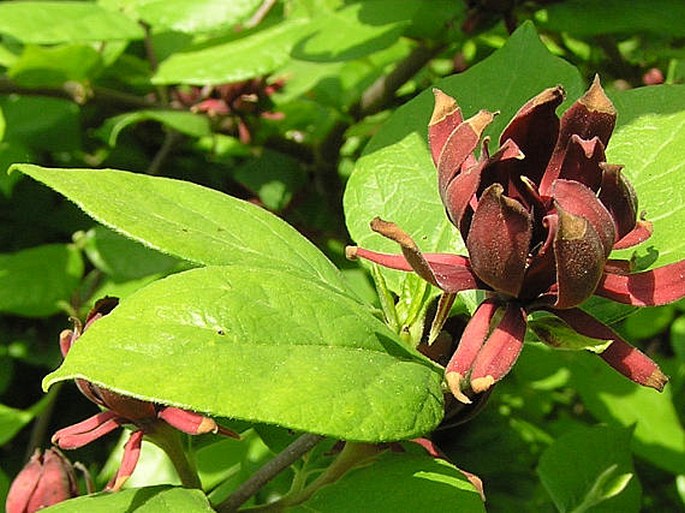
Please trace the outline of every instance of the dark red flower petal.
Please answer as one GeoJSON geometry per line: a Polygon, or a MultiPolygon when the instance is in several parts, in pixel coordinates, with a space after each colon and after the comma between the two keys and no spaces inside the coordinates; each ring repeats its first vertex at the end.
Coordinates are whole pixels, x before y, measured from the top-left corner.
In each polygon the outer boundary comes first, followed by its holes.
{"type": "Polygon", "coordinates": [[[572,309],[563,311],[549,310],[582,335],[594,338],[613,341],[599,356],[612,367],[625,376],[638,384],[654,388],[661,391],[669,379],[650,358],[636,348],[629,344],[610,328],[580,309],[572,309]]]}
{"type": "Polygon", "coordinates": [[[500,136],[500,145],[504,145],[508,139],[513,140],[525,156],[523,161],[511,161],[501,164],[500,168],[506,168],[506,174],[511,180],[518,181],[518,177],[526,176],[538,186],[557,139],[559,130],[559,119],[556,114],[556,109],[562,102],[564,98],[564,92],[562,86],[556,86],[545,90],[524,104],[509,123],[500,136]]]}
{"type": "Polygon", "coordinates": [[[564,160],[560,170],[559,178],[569,180],[577,181],[585,185],[595,193],[599,190],[601,185],[603,172],[600,165],[606,161],[604,146],[597,136],[587,141],[574,134],[572,135],[568,145],[564,160]]]}
{"type": "Polygon", "coordinates": [[[463,332],[456,350],[445,368],[445,378],[454,397],[462,403],[468,404],[472,402],[462,391],[470,387],[467,382],[467,375],[490,332],[490,324],[499,307],[499,303],[492,299],[488,299],[479,305],[463,332]]]}
{"type": "Polygon", "coordinates": [[[593,294],[601,278],[606,258],[601,239],[588,220],[565,211],[562,206],[555,202],[558,215],[558,227],[554,243],[554,250],[556,265],[558,294],[555,306],[559,308],[569,308],[579,305],[593,294]]]}
{"type": "Polygon", "coordinates": [[[594,294],[622,303],[638,306],[648,306],[663,305],[676,301],[685,297],[685,260],[648,271],[630,274],[623,274],[605,273],[594,294]]]}
{"type": "Polygon", "coordinates": [[[372,221],[372,229],[381,234],[400,244],[403,255],[395,255],[380,253],[357,247],[346,247],[346,256],[351,259],[362,258],[389,268],[405,271],[414,271],[425,280],[447,292],[455,293],[464,290],[483,288],[483,284],[479,280],[468,264],[469,259],[460,255],[446,254],[423,254],[409,236],[393,223],[392,224],[377,218],[372,221]]]}
{"type": "Polygon", "coordinates": [[[547,195],[553,181],[560,176],[561,169],[565,159],[568,146],[572,136],[576,135],[583,139],[589,140],[597,136],[602,143],[606,147],[614,127],[616,118],[616,111],[613,105],[603,91],[598,77],[595,77],[593,83],[587,92],[572,105],[562,116],[560,126],[559,135],[553,152],[544,174],[551,176],[541,179],[548,186],[545,188],[541,187],[541,194],[547,195]]]}
{"type": "Polygon", "coordinates": [[[473,364],[469,378],[471,389],[477,393],[481,393],[489,389],[492,385],[500,380],[510,371],[517,359],[523,347],[526,328],[526,321],[527,315],[524,309],[512,303],[507,303],[504,314],[498,325],[496,326],[478,354],[473,364]]]}
{"type": "Polygon", "coordinates": [[[611,215],[597,197],[592,190],[577,181],[558,179],[553,183],[552,192],[553,198],[563,211],[583,218],[587,220],[600,238],[604,251],[604,258],[608,257],[612,250],[615,239],[615,229],[611,215]]]}
{"type": "Polygon", "coordinates": [[[648,221],[638,220],[634,228],[615,243],[613,247],[616,250],[629,248],[639,244],[645,241],[651,237],[653,229],[652,223],[648,221]]]}
{"type": "Polygon", "coordinates": [[[438,185],[441,197],[443,197],[449,184],[461,170],[465,161],[472,153],[478,145],[482,133],[494,118],[494,114],[484,110],[482,110],[475,115],[461,123],[450,135],[445,143],[437,164],[438,178],[438,185]]]}
{"type": "Polygon", "coordinates": [[[485,190],[480,198],[476,211],[473,217],[466,242],[472,269],[481,280],[495,289],[515,297],[519,293],[523,280],[532,231],[532,221],[530,216],[520,203],[503,195],[503,187],[499,184],[493,184],[485,190]]]}
{"type": "Polygon", "coordinates": [[[435,88],[433,90],[435,104],[431,119],[428,125],[428,136],[430,149],[434,164],[437,166],[441,152],[449,136],[463,120],[462,112],[454,99],[439,89],[435,88]]]}
{"type": "Polygon", "coordinates": [[[622,172],[622,166],[607,164],[602,165],[603,174],[599,198],[611,214],[616,226],[616,241],[620,240],[635,229],[637,219],[638,205],[637,197],[633,188],[629,181],[624,178],[622,172]]]}
{"type": "Polygon", "coordinates": [[[235,438],[240,438],[238,434],[225,428],[221,428],[214,420],[198,413],[170,406],[161,407],[158,413],[158,417],[177,429],[185,433],[192,435],[221,432],[221,434],[235,438]]]}

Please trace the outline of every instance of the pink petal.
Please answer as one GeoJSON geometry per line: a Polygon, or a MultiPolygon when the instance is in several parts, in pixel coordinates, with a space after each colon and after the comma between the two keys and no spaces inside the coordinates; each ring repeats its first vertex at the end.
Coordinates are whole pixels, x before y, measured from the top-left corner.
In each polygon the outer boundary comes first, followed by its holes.
{"type": "Polygon", "coordinates": [[[621,274],[605,273],[594,294],[622,303],[638,306],[650,306],[663,305],[676,301],[685,297],[685,260],[648,271],[630,274],[621,274]]]}
{"type": "Polygon", "coordinates": [[[619,372],[636,383],[662,391],[668,380],[656,363],[636,348],[632,346],[610,328],[578,308],[564,311],[549,310],[582,335],[594,338],[614,341],[599,356],[607,363],[619,372]]]}
{"type": "MultiPolygon", "coordinates": [[[[162,408],[158,413],[158,417],[177,429],[188,434],[193,435],[208,433],[218,433],[220,428],[213,419],[190,411],[174,407],[167,406],[162,408]]],[[[222,427],[221,434],[235,438],[239,438],[239,435],[232,431],[222,427]]]]}
{"type": "Polygon", "coordinates": [[[120,426],[122,422],[114,412],[110,411],[104,411],[74,425],[61,429],[54,434],[51,442],[63,449],[74,449],[79,448],[109,433],[120,426]]]}
{"type": "Polygon", "coordinates": [[[121,464],[116,474],[107,486],[106,490],[114,492],[120,489],[133,473],[139,459],[143,440],[143,430],[137,430],[132,432],[127,442],[124,447],[124,453],[121,464]]]}
{"type": "Polygon", "coordinates": [[[455,398],[461,402],[467,404],[472,402],[462,391],[469,386],[466,382],[467,374],[470,370],[490,331],[490,325],[493,318],[500,306],[498,302],[492,299],[487,299],[479,305],[463,332],[456,350],[452,356],[445,369],[446,380],[455,398]]]}
{"type": "Polygon", "coordinates": [[[517,359],[523,347],[526,328],[526,311],[513,303],[507,303],[504,315],[489,337],[476,357],[469,377],[471,388],[475,393],[481,393],[489,389],[494,384],[500,380],[510,371],[517,359]]]}

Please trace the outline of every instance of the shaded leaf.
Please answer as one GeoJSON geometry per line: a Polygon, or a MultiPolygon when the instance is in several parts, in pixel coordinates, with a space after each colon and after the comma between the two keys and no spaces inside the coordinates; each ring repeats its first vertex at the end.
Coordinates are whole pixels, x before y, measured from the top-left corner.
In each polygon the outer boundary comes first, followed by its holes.
{"type": "Polygon", "coordinates": [[[72,348],[62,366],[44,381],[45,386],[79,376],[111,389],[139,397],[215,415],[283,425],[290,428],[354,440],[377,441],[415,437],[430,431],[442,419],[442,369],[403,347],[394,334],[364,306],[314,280],[287,271],[240,265],[224,267],[207,267],[176,274],[156,282],[123,301],[112,313],[92,325],[72,348]]]}
{"type": "Polygon", "coordinates": [[[39,317],[51,315],[64,309],[59,302],[67,302],[78,285],[84,270],[82,259],[79,251],[71,245],[52,244],[39,246],[14,253],[0,255],[0,311],[24,316],[39,317]]]}
{"type": "Polygon", "coordinates": [[[632,383],[609,367],[595,355],[576,353],[566,360],[572,372],[572,384],[579,393],[585,406],[594,417],[611,425],[619,425],[627,428],[634,425],[633,449],[636,454],[657,466],[674,473],[680,473],[685,466],[685,432],[673,404],[672,387],[668,386],[661,393],[632,383]]]}
{"type": "Polygon", "coordinates": [[[562,512],[582,513],[586,511],[611,513],[618,511],[627,513],[640,511],[641,501],[640,486],[633,468],[630,447],[631,429],[606,426],[580,428],[562,435],[542,455],[537,471],[543,484],[551,496],[558,510],[562,512]]]}

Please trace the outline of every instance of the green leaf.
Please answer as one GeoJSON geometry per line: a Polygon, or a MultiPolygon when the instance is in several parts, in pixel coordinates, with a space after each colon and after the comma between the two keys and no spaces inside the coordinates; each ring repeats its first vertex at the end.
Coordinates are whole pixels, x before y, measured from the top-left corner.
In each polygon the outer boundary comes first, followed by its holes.
{"type": "Polygon", "coordinates": [[[561,436],[543,453],[537,471],[544,486],[551,496],[559,512],[581,513],[586,511],[611,513],[618,511],[627,513],[640,511],[641,499],[640,485],[634,474],[630,447],[631,429],[606,426],[580,428],[561,436]]]}
{"type": "Polygon", "coordinates": [[[292,198],[294,193],[305,184],[306,176],[301,167],[299,161],[285,154],[269,150],[265,150],[260,156],[248,160],[234,171],[233,177],[248,189],[254,192],[265,206],[271,210],[277,211],[286,207],[292,198]]]}
{"type": "Polygon", "coordinates": [[[96,494],[72,499],[42,510],[49,513],[134,513],[210,513],[214,512],[202,491],[177,487],[161,486],[123,490],[116,493],[103,492],[96,494]]]}
{"type": "Polygon", "coordinates": [[[549,5],[536,15],[536,21],[546,30],[554,32],[564,32],[579,36],[601,36],[609,34],[627,34],[632,36],[637,32],[650,32],[658,35],[685,36],[685,26],[682,22],[685,17],[685,4],[679,0],[632,0],[628,9],[622,0],[571,0],[549,5]]]}
{"type": "Polygon", "coordinates": [[[57,44],[65,42],[89,41],[126,40],[143,38],[145,32],[135,21],[116,11],[110,11],[93,2],[65,1],[0,2],[0,33],[9,35],[24,43],[45,44],[57,44]]]}
{"type": "MultiPolygon", "coordinates": [[[[609,162],[625,165],[625,172],[637,192],[640,210],[646,211],[646,218],[653,223],[653,235],[636,250],[639,255],[651,249],[659,252],[654,267],[685,259],[685,241],[681,235],[685,225],[685,209],[681,208],[685,200],[685,179],[682,170],[682,149],[685,145],[685,97],[685,88],[670,89],[669,96],[680,99],[682,111],[668,114],[646,114],[634,118],[617,129],[607,148],[607,158],[609,162]]],[[[655,102],[664,97],[655,95],[650,97],[636,95],[630,100],[655,102]]],[[[630,249],[615,253],[618,257],[629,258],[635,250],[630,249]]]]}
{"type": "Polygon", "coordinates": [[[70,297],[78,285],[84,269],[80,253],[77,249],[70,245],[51,244],[36,247],[10,254],[0,254],[0,311],[24,316],[37,317],[52,315],[62,310],[60,303],[69,301],[70,297]]]}
{"type": "Polygon", "coordinates": [[[12,168],[30,176],[66,196],[99,222],[154,249],[200,264],[226,265],[238,262],[258,268],[273,267],[308,276],[340,290],[346,289],[338,270],[316,247],[283,221],[259,207],[212,190],[187,182],[114,170],[70,169],[53,169],[19,163],[12,168]]]}
{"type": "Polygon", "coordinates": [[[357,59],[392,46],[400,36],[421,4],[420,0],[405,0],[399,3],[394,0],[369,0],[352,3],[339,10],[327,13],[316,18],[317,22],[316,30],[298,42],[293,49],[292,55],[297,59],[321,62],[337,62],[357,59]]]}
{"type": "Polygon", "coordinates": [[[324,487],[309,500],[301,505],[288,509],[294,513],[345,513],[353,511],[367,511],[377,513],[390,513],[408,511],[427,513],[442,513],[446,511],[457,511],[461,513],[485,513],[485,508],[478,492],[460,471],[448,462],[431,458],[427,455],[408,453],[395,453],[390,451],[385,453],[373,464],[350,471],[332,486],[324,487]]]}
{"type": "Polygon", "coordinates": [[[9,96],[0,96],[0,106],[5,117],[6,123],[5,141],[18,142],[29,148],[51,151],[70,151],[80,148],[81,128],[79,118],[79,107],[70,101],[56,98],[11,95],[9,96]]]}
{"type": "Polygon", "coordinates": [[[121,131],[130,125],[146,121],[155,121],[181,133],[197,138],[211,135],[211,129],[209,121],[207,117],[189,112],[180,111],[146,110],[137,111],[123,114],[110,118],[98,129],[98,133],[105,139],[110,146],[115,146],[118,137],[121,131]]]}
{"type": "Polygon", "coordinates": [[[101,271],[109,275],[114,281],[119,282],[139,279],[154,274],[161,274],[169,271],[178,263],[177,259],[150,249],[128,238],[122,236],[101,226],[97,226],[86,233],[78,236],[77,241],[83,248],[91,262],[101,271]]]}
{"type": "Polygon", "coordinates": [[[529,321],[528,326],[542,341],[558,349],[578,351],[583,350],[589,350],[593,352],[600,353],[606,349],[611,344],[612,340],[605,340],[588,337],[581,335],[562,320],[557,317],[549,315],[545,316],[529,321]]]}
{"type": "Polygon", "coordinates": [[[636,454],[657,466],[674,473],[681,473],[685,465],[685,433],[673,403],[672,386],[667,385],[662,393],[633,383],[608,366],[595,355],[579,353],[572,353],[570,358],[564,358],[572,372],[572,385],[579,393],[586,408],[596,418],[611,425],[618,425],[628,428],[634,425],[633,449],[636,454]]]}
{"type": "Polygon", "coordinates": [[[432,430],[442,419],[442,369],[401,345],[395,335],[364,306],[314,280],[283,270],[237,265],[225,267],[207,267],[176,274],[156,282],[123,301],[112,313],[93,324],[72,348],[62,366],[44,380],[45,388],[59,381],[79,377],[136,397],[222,416],[269,423],[345,439],[368,441],[396,440],[418,436],[432,430]]]}
{"type": "Polygon", "coordinates": [[[0,404],[0,446],[2,446],[12,439],[19,431],[45,409],[49,402],[54,400],[52,394],[44,397],[28,409],[24,410],[15,409],[2,404],[0,404]]]}
{"type": "MultiPolygon", "coordinates": [[[[369,224],[374,215],[395,222],[415,239],[422,250],[433,252],[441,251],[464,253],[464,247],[458,232],[448,221],[438,194],[436,171],[427,148],[427,125],[433,109],[433,97],[430,91],[425,92],[398,109],[370,142],[349,181],[345,192],[344,205],[348,229],[353,239],[361,246],[378,251],[399,253],[398,245],[370,231],[369,224]]],[[[508,41],[506,45],[491,56],[467,71],[440,81],[437,86],[457,99],[467,117],[482,108],[502,111],[489,131],[495,137],[524,102],[545,88],[560,83],[565,85],[569,99],[574,99],[582,93],[583,85],[577,70],[566,62],[551,55],[539,39],[531,24],[524,24],[508,41]]],[[[382,269],[390,288],[398,294],[401,290],[406,274],[382,269]]]]}
{"type": "Polygon", "coordinates": [[[228,2],[224,0],[195,0],[191,2],[184,0],[113,0],[115,4],[120,4],[126,11],[134,14],[156,30],[167,30],[192,34],[216,30],[226,30],[248,19],[262,2],[261,0],[232,0],[228,2]]]}
{"type": "Polygon", "coordinates": [[[102,60],[99,53],[92,46],[74,44],[51,47],[27,46],[21,55],[8,70],[8,74],[17,84],[27,87],[61,87],[68,81],[84,82],[94,77],[96,73],[102,66],[102,60]]]}
{"type": "Polygon", "coordinates": [[[209,85],[240,81],[268,74],[276,70],[289,60],[291,50],[295,44],[309,33],[311,22],[305,19],[292,19],[268,28],[251,32],[240,38],[227,42],[175,54],[163,61],[153,79],[155,84],[171,84],[176,83],[209,85]]]}

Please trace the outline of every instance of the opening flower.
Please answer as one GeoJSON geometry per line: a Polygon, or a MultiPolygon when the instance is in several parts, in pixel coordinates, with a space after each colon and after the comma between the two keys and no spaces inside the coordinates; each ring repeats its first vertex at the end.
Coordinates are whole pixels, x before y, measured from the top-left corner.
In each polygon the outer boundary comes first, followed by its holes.
{"type": "MultiPolygon", "coordinates": [[[[172,452],[176,451],[174,434],[170,432],[170,427],[191,435],[215,433],[238,438],[236,433],[220,426],[212,419],[191,411],[141,400],[117,393],[82,379],[75,379],[76,383],[80,391],[90,400],[102,408],[101,412],[81,422],[57,431],[52,438],[52,442],[63,449],[74,449],[82,447],[124,425],[130,425],[134,428],[124,448],[124,453],[121,465],[117,473],[107,486],[107,490],[118,490],[132,474],[139,458],[143,437],[147,436],[168,453],[180,474],[184,471],[178,467],[179,461],[172,452]]],[[[64,330],[60,335],[60,346],[62,354],[66,356],[71,347],[88,327],[115,308],[119,302],[116,298],[107,297],[98,301],[87,317],[84,327],[77,320],[73,330],[64,330]]]]}
{"type": "MultiPolygon", "coordinates": [[[[483,133],[496,114],[483,110],[465,121],[455,100],[440,90],[435,90],[435,108],[429,124],[429,145],[438,176],[438,188],[449,219],[460,231],[469,254],[423,254],[413,240],[395,224],[376,218],[371,223],[372,230],[399,243],[403,255],[384,254],[357,247],[348,247],[349,258],[363,258],[389,268],[415,272],[443,292],[434,324],[439,330],[458,292],[470,289],[488,290],[488,298],[477,308],[446,368],[446,380],[455,397],[465,403],[470,402],[469,394],[484,392],[508,373],[521,352],[529,314],[540,310],[552,313],[560,324],[589,339],[596,339],[599,356],[621,373],[639,384],[662,390],[668,379],[652,360],[578,306],[593,295],[636,306],[665,304],[685,297],[685,260],[646,272],[635,272],[630,261],[610,259],[611,250],[632,247],[651,236],[651,224],[639,218],[637,197],[620,166],[606,163],[605,151],[616,121],[616,112],[596,77],[590,89],[559,118],[555,112],[565,97],[561,86],[547,89],[524,104],[501,134],[499,150],[491,154],[487,138],[482,143],[479,157],[474,154],[483,133]]],[[[537,334],[550,345],[564,345],[554,333],[541,330],[537,334]]]]}

